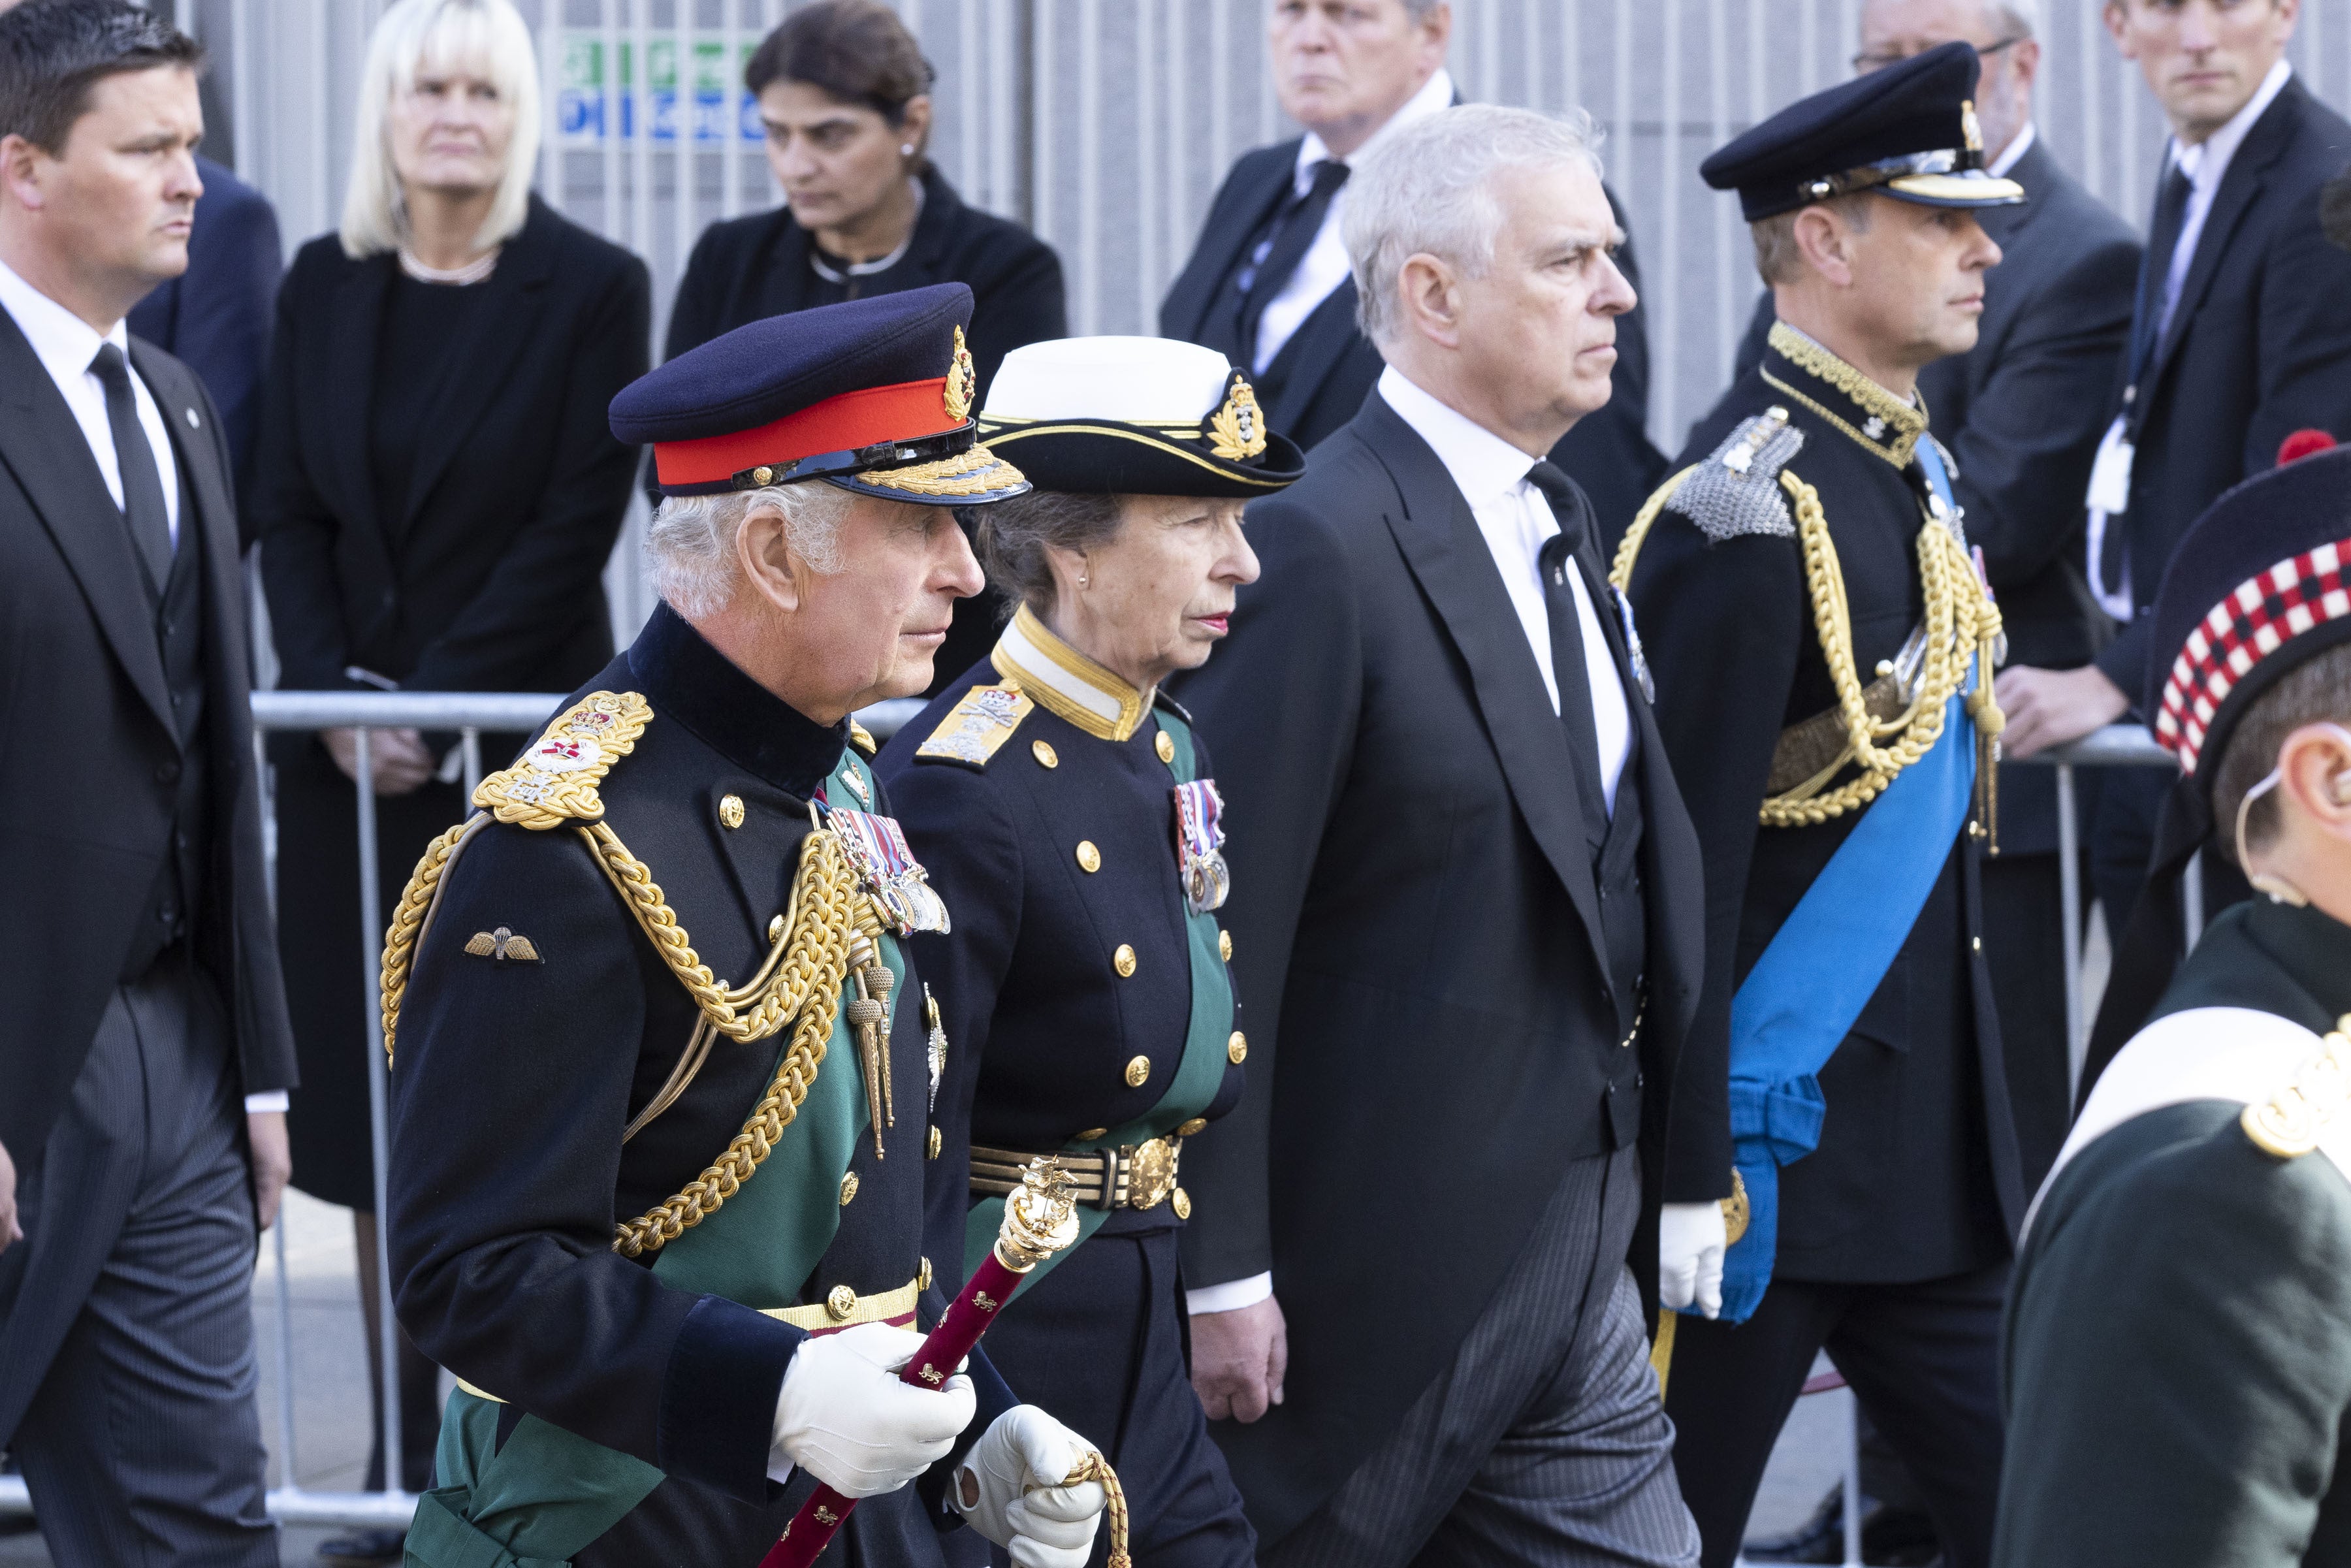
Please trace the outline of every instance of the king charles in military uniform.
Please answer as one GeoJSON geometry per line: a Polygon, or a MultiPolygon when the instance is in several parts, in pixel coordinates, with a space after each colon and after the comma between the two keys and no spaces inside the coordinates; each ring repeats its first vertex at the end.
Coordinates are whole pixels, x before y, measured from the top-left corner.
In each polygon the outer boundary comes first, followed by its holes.
{"type": "Polygon", "coordinates": [[[935,1058],[905,939],[950,922],[892,819],[852,709],[924,688],[954,603],[981,583],[951,507],[983,506],[1028,487],[1015,468],[975,444],[966,288],[951,284],[754,323],[669,362],[613,401],[614,434],[652,444],[664,497],[647,543],[661,602],[635,643],[569,701],[541,738],[475,791],[475,814],[434,842],[397,907],[385,953],[383,1012],[393,1071],[390,1245],[401,1319],[423,1352],[460,1377],[407,1550],[413,1563],[755,1564],[817,1481],[863,1499],[824,1560],[911,1567],[941,1563],[962,1521],[1039,1563],[1081,1563],[1105,1499],[1098,1482],[1060,1487],[1089,1445],[1010,1396],[982,1361],[935,1390],[895,1376],[960,1277],[960,1236],[925,1236],[927,1109],[935,1058]]]}
{"type": "Polygon", "coordinates": [[[1662,1324],[1658,1345],[1680,1479],[1712,1568],[1731,1563],[1771,1445],[1823,1343],[1881,1431],[1916,1472],[1953,1568],[1985,1561],[2001,1451],[1994,1370],[2001,1287],[2023,1199],[1980,926],[1978,858],[1992,841],[1999,615],[1981,582],[1914,376],[1920,366],[1974,344],[1985,272],[2000,256],[1971,210],[2022,199],[2018,186],[1984,173],[1970,99],[1980,67],[1970,47],[1955,43],[1798,102],[1710,156],[1701,172],[1712,186],[1738,191],[1778,313],[1764,361],[1725,395],[1621,544],[1612,579],[1629,594],[1653,670],[1658,723],[1708,864],[1707,974],[1693,1035],[1729,1035],[1732,1139],[1751,1220],[1727,1254],[1721,1319],[1662,1324]]]}

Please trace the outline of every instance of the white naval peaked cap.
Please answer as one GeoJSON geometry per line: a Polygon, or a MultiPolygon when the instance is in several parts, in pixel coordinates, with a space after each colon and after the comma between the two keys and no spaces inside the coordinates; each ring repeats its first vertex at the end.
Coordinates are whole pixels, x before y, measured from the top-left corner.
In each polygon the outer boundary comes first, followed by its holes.
{"type": "Polygon", "coordinates": [[[1115,421],[1147,425],[1196,424],[1225,401],[1232,371],[1224,355],[1203,346],[1168,339],[1134,336],[1098,336],[1050,340],[1017,347],[1005,357],[992,382],[982,418],[1000,420],[1079,419],[1115,421]]]}

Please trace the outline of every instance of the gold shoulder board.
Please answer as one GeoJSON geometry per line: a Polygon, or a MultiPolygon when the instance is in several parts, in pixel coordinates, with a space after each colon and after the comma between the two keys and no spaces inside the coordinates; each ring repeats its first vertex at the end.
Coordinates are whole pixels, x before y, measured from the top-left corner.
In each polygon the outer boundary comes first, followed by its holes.
{"type": "Polygon", "coordinates": [[[1035,707],[1034,700],[1014,685],[986,685],[970,687],[917,750],[917,758],[952,761],[983,770],[991,758],[1035,707]]]}
{"type": "Polygon", "coordinates": [[[2320,1050],[2301,1067],[2293,1082],[2266,1101],[2249,1103],[2240,1118],[2242,1130],[2258,1147],[2279,1158],[2297,1158],[2316,1149],[2330,1123],[2351,1099],[2351,1015],[2345,1015],[2324,1039],[2320,1050]]]}
{"type": "Polygon", "coordinates": [[[538,742],[512,765],[484,779],[474,793],[473,805],[491,812],[496,821],[541,831],[571,821],[600,821],[605,811],[596,788],[614,762],[630,752],[653,715],[646,699],[637,693],[592,693],[554,721],[538,742]]]}
{"type": "Polygon", "coordinates": [[[878,744],[873,736],[852,717],[849,724],[849,737],[851,743],[870,757],[878,753],[878,744]]]}

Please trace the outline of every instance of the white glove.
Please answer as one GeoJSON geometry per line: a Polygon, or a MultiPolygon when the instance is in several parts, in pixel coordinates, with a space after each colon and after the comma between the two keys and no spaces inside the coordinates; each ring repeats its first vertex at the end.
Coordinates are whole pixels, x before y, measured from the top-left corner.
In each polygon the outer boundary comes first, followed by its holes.
{"type": "Polygon", "coordinates": [[[1659,1223],[1659,1299],[1665,1309],[1680,1310],[1695,1304],[1708,1320],[1718,1318],[1721,1305],[1721,1286],[1727,1246],[1727,1222],[1719,1201],[1663,1205],[1659,1223]]]}
{"type": "Polygon", "coordinates": [[[778,1396],[768,1474],[780,1481],[798,1465],[849,1499],[895,1491],[946,1457],[976,1412],[976,1397],[969,1377],[958,1373],[935,1391],[904,1384],[894,1375],[922,1345],[924,1335],[878,1322],[803,1342],[789,1364],[778,1396]]]}
{"type": "Polygon", "coordinates": [[[1007,1549],[1018,1568],[1084,1568],[1108,1498],[1097,1480],[1065,1487],[1060,1483],[1093,1449],[1091,1445],[1039,1407],[1020,1405],[998,1416],[957,1469],[948,1500],[983,1537],[1007,1549]]]}

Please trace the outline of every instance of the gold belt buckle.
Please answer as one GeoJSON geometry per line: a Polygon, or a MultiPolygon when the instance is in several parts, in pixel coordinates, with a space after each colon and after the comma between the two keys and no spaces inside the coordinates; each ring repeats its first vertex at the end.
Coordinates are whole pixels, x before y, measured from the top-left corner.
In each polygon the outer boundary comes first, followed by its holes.
{"type": "Polygon", "coordinates": [[[1176,1186],[1182,1139],[1172,1134],[1119,1151],[1125,1179],[1124,1205],[1138,1210],[1148,1210],[1165,1201],[1176,1186]]]}

